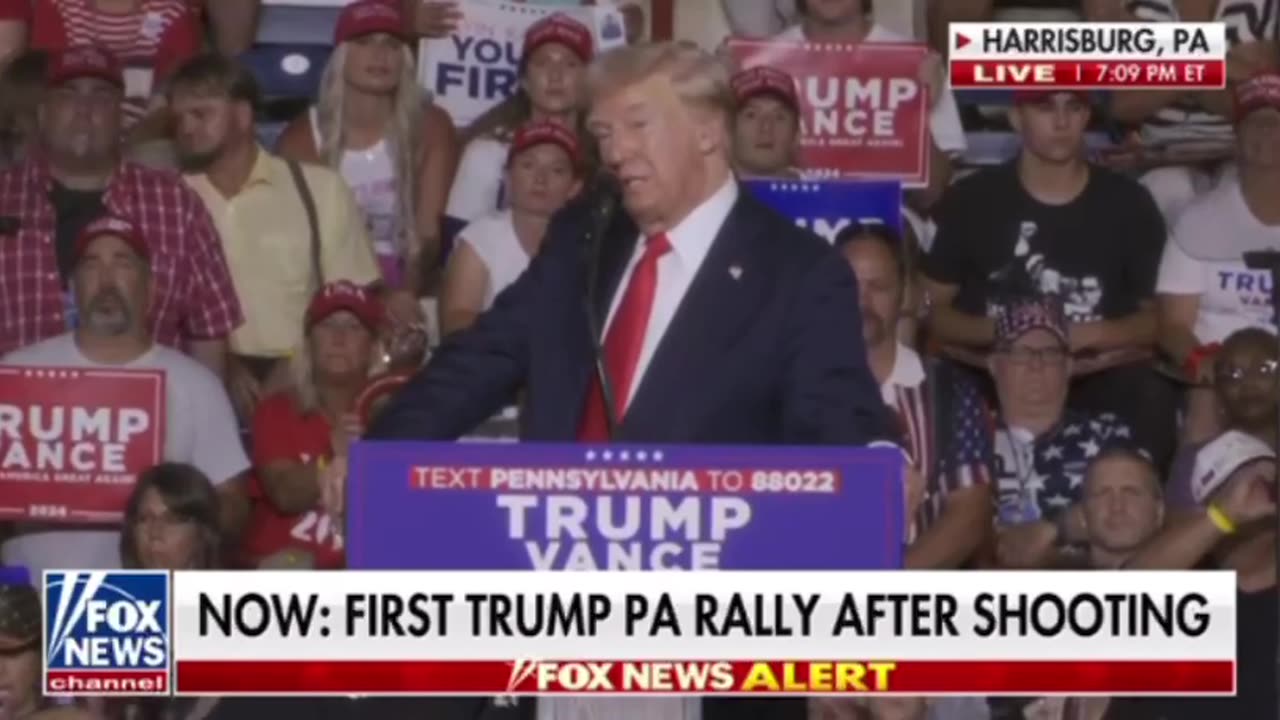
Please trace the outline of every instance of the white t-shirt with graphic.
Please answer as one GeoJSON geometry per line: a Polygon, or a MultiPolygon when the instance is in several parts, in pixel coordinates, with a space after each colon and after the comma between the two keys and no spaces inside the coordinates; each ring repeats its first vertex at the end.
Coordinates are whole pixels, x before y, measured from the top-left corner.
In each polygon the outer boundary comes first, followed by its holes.
{"type": "MultiPolygon", "coordinates": [[[[204,366],[180,352],[157,344],[142,356],[126,364],[109,365],[92,361],[81,353],[72,334],[68,333],[17,350],[2,359],[6,365],[90,368],[117,368],[164,371],[166,391],[164,461],[191,464],[205,474],[214,485],[222,484],[248,470],[250,464],[240,437],[237,422],[223,384],[204,366]]],[[[50,530],[46,525],[24,525],[18,527],[18,535],[4,542],[1,554],[5,565],[25,565],[36,578],[46,568],[108,569],[119,568],[121,561],[119,555],[120,533],[117,528],[50,530]]]]}
{"type": "MultiPolygon", "coordinates": [[[[967,141],[961,121],[956,101],[948,83],[931,110],[929,121],[931,135],[936,146],[946,154],[953,156],[963,153],[967,147],[967,141]]],[[[915,43],[914,39],[896,32],[878,24],[873,24],[863,39],[865,43],[915,43]]],[[[796,24],[775,36],[775,40],[800,43],[806,41],[802,25],[796,24]]]]}
{"type": "Polygon", "coordinates": [[[1213,238],[1230,238],[1240,247],[1270,247],[1280,250],[1280,225],[1268,226],[1258,220],[1245,204],[1237,179],[1230,178],[1188,206],[1178,221],[1163,254],[1157,284],[1157,293],[1173,295],[1198,295],[1200,299],[1194,334],[1201,343],[1219,342],[1238,330],[1249,327],[1276,328],[1270,299],[1271,279],[1267,271],[1247,269],[1242,258],[1230,260],[1205,259],[1204,247],[1211,246],[1213,238]]]}

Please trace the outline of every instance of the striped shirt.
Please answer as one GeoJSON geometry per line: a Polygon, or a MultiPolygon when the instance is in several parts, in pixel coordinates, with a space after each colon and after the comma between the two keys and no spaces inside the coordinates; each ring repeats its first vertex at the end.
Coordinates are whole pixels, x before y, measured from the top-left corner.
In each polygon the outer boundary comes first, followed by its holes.
{"type": "Polygon", "coordinates": [[[991,415],[979,388],[972,382],[953,372],[940,379],[940,366],[931,365],[927,368],[916,351],[899,344],[895,357],[894,367],[889,377],[881,386],[882,399],[897,415],[905,442],[905,448],[915,467],[921,470],[926,480],[925,498],[914,520],[910,535],[913,539],[928,530],[940,516],[949,492],[977,485],[990,483],[992,479],[993,448],[991,415]],[[942,396],[946,398],[946,418],[935,418],[935,405],[942,396]],[[942,428],[946,429],[946,436],[939,437],[942,428]]]}
{"type": "MultiPolygon", "coordinates": [[[[1143,141],[1151,144],[1190,140],[1208,140],[1228,142],[1233,136],[1233,126],[1229,118],[1205,111],[1193,102],[1181,101],[1160,110],[1145,122],[1142,128],[1143,141]]],[[[1215,20],[1225,24],[1228,47],[1244,43],[1276,40],[1280,37],[1279,0],[1219,0],[1215,20]]],[[[1141,20],[1164,22],[1180,21],[1176,0],[1128,0],[1127,9],[1141,20]]]]}
{"type": "Polygon", "coordinates": [[[94,0],[0,0],[0,19],[26,21],[29,31],[30,45],[33,49],[50,51],[76,45],[95,44],[105,48],[117,56],[125,68],[126,90],[124,126],[129,128],[146,114],[148,103],[158,83],[200,50],[202,42],[198,17],[192,13],[186,0],[138,0],[138,9],[127,13],[112,13],[99,10],[94,0]]]}

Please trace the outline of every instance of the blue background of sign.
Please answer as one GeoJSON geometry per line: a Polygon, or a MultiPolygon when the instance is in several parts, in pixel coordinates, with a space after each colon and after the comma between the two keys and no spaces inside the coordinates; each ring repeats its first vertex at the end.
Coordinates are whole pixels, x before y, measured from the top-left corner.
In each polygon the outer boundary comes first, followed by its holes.
{"type": "MultiPolygon", "coordinates": [[[[630,467],[753,470],[837,470],[844,478],[839,493],[726,493],[749,501],[753,517],[745,527],[730,531],[720,550],[720,568],[739,570],[870,570],[902,567],[902,455],[895,449],[812,447],[610,446],[614,461],[602,461],[600,446],[539,444],[367,443],[357,443],[351,455],[346,544],[348,567],[358,569],[479,570],[519,570],[532,568],[523,540],[508,537],[508,511],[495,505],[498,494],[530,494],[507,490],[423,490],[411,488],[412,467],[630,467]],[[661,462],[638,463],[633,458],[638,451],[661,453],[661,462]],[[625,463],[615,459],[625,450],[633,459],[625,463]],[[588,462],[586,453],[594,451],[596,459],[588,462]]],[[[542,509],[528,512],[529,528],[540,532],[542,509]]],[[[589,541],[597,557],[603,557],[604,538],[590,537],[589,541]]],[[[646,522],[635,538],[649,545],[646,522]]],[[[689,493],[663,493],[675,504],[689,493]]],[[[553,493],[592,497],[607,493],[553,493]]],[[[540,533],[529,533],[528,538],[546,542],[540,533]]],[[[614,516],[621,515],[616,502],[614,516]]]]}
{"type": "MultiPolygon", "coordinates": [[[[868,181],[844,180],[812,181],[755,180],[746,182],[747,187],[763,202],[786,216],[806,221],[806,226],[813,230],[814,220],[823,219],[833,228],[842,220],[867,223],[874,219],[889,226],[901,235],[901,215],[902,193],[901,184],[894,181],[868,181]]],[[[834,237],[827,237],[830,243],[834,237]]]]}

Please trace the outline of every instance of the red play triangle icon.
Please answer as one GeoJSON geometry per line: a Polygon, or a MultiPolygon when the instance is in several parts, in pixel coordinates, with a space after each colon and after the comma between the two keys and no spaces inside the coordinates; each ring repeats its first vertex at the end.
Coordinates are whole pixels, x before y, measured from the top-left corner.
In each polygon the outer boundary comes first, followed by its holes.
{"type": "Polygon", "coordinates": [[[956,49],[963,48],[971,42],[970,38],[962,34],[957,33],[956,38],[956,49]]]}

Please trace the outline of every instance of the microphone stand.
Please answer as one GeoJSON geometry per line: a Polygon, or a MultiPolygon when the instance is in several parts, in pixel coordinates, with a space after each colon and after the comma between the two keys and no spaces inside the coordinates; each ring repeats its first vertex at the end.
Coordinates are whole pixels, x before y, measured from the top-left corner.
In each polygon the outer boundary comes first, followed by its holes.
{"type": "Polygon", "coordinates": [[[586,254],[586,290],[584,301],[589,327],[596,375],[601,389],[607,431],[610,442],[615,438],[618,420],[617,407],[613,386],[607,369],[603,347],[605,318],[600,317],[596,304],[601,271],[600,262],[605,233],[611,223],[619,203],[618,193],[610,179],[602,175],[592,196],[588,226],[584,239],[584,247],[586,254]]]}
{"type": "MultiPolygon", "coordinates": [[[[1246,266],[1250,269],[1268,271],[1271,280],[1270,291],[1270,301],[1273,312],[1273,317],[1280,317],[1280,251],[1272,250],[1261,250],[1242,253],[1246,266]]],[[[1276,559],[1280,563],[1280,513],[1276,514],[1276,559]]],[[[1277,651],[1275,680],[1280,686],[1280,636],[1277,636],[1277,651]]],[[[1276,611],[1278,619],[1280,617],[1280,601],[1278,601],[1276,611]]],[[[1280,355],[1280,336],[1277,336],[1277,350],[1280,355]]],[[[1278,432],[1280,432],[1280,419],[1278,419],[1278,432]]]]}

